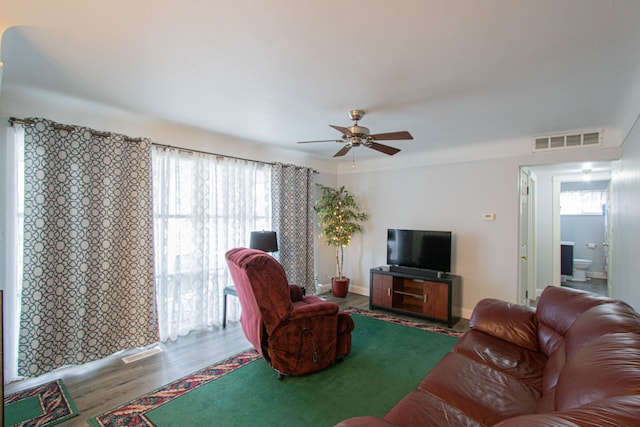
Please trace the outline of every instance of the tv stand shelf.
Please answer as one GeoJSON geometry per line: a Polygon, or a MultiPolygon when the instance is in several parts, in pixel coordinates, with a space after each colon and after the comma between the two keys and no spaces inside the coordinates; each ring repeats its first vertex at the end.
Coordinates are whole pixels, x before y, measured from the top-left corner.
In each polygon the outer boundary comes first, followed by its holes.
{"type": "Polygon", "coordinates": [[[460,276],[448,274],[444,275],[429,270],[394,268],[384,266],[370,269],[370,309],[377,308],[436,321],[444,322],[448,327],[452,327],[460,318],[461,298],[461,280],[460,276]]]}

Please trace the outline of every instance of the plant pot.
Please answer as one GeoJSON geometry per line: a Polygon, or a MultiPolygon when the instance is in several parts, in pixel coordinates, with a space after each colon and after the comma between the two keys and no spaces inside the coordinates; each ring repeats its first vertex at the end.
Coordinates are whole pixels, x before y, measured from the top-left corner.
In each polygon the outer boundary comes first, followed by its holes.
{"type": "Polygon", "coordinates": [[[332,292],[335,297],[345,298],[347,294],[349,287],[350,279],[348,278],[339,279],[335,277],[331,279],[332,287],[332,292]]]}

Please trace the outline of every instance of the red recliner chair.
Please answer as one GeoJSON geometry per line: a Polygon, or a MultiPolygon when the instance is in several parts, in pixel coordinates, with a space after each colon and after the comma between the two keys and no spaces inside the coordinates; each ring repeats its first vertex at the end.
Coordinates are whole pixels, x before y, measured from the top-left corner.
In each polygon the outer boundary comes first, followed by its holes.
{"type": "Polygon", "coordinates": [[[285,375],[298,375],[315,372],[327,367],[349,354],[351,346],[351,332],[354,328],[353,320],[348,314],[340,312],[337,304],[325,301],[315,296],[304,296],[301,287],[288,283],[284,270],[277,260],[267,253],[258,250],[243,248],[237,248],[226,252],[226,258],[242,309],[241,324],[245,335],[255,348],[278,373],[279,380],[285,375]]]}

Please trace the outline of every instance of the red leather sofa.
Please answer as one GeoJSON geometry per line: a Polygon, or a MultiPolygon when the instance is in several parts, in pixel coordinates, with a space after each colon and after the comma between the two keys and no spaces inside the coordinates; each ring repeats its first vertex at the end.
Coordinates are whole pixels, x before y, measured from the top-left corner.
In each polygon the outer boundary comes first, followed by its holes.
{"type": "Polygon", "coordinates": [[[353,319],[347,314],[340,311],[337,303],[325,301],[313,295],[305,296],[299,286],[288,283],[285,271],[278,261],[270,255],[262,251],[245,248],[236,248],[226,252],[226,258],[241,306],[241,326],[246,337],[272,368],[277,371],[280,379],[285,375],[298,375],[312,373],[328,367],[349,354],[351,346],[351,332],[354,328],[353,319]]]}
{"type": "Polygon", "coordinates": [[[338,426],[498,426],[502,427],[551,426],[640,426],[640,316],[628,305],[619,301],[568,288],[547,287],[543,292],[535,309],[494,299],[486,299],[479,302],[470,318],[470,329],[455,346],[426,376],[420,383],[382,418],[364,416],[344,420],[338,426]]]}

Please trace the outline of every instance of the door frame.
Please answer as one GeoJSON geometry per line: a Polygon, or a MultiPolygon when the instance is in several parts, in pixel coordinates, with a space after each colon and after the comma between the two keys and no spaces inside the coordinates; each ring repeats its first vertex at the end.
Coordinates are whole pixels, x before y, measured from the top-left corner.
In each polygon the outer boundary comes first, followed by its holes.
{"type": "MultiPolygon", "coordinates": [[[[521,258],[521,245],[520,234],[523,224],[527,219],[522,217],[520,196],[518,200],[519,217],[518,266],[518,283],[517,296],[521,303],[528,293],[530,306],[543,290],[537,288],[540,277],[549,277],[549,283],[545,282],[545,286],[554,284],[559,287],[561,283],[560,266],[560,226],[559,201],[560,179],[556,185],[552,180],[556,177],[562,177],[562,181],[572,176],[572,182],[581,179],[583,169],[588,168],[592,169],[592,179],[608,179],[613,185],[613,178],[612,174],[617,160],[611,160],[580,162],[560,162],[549,164],[532,164],[519,166],[518,187],[522,197],[522,180],[520,175],[525,168],[533,178],[536,185],[532,195],[534,210],[534,215],[528,217],[532,223],[532,232],[534,239],[529,241],[529,251],[533,253],[530,265],[534,270],[533,275],[525,286],[523,278],[532,276],[523,276],[521,258]],[[552,200],[538,200],[539,184],[536,180],[538,174],[551,175],[552,179],[551,186],[558,185],[557,196],[552,200]],[[553,248],[549,248],[552,258],[551,265],[545,261],[542,266],[535,255],[539,250],[538,246],[542,244],[547,248],[546,242],[536,240],[535,236],[541,232],[545,233],[542,237],[550,238],[553,248]],[[545,237],[547,227],[551,228],[549,237],[545,237]],[[540,229],[540,221],[544,221],[545,228],[540,229]],[[546,205],[550,205],[551,212],[547,212],[546,205]],[[545,225],[550,218],[551,225],[545,225]],[[545,212],[537,212],[542,207],[545,212]]],[[[608,236],[608,258],[607,280],[609,296],[613,285],[612,279],[612,266],[615,262],[613,251],[614,232],[611,219],[615,210],[615,200],[610,190],[607,210],[609,231],[608,236]]],[[[545,179],[544,184],[545,190],[547,185],[545,179]]]]}

